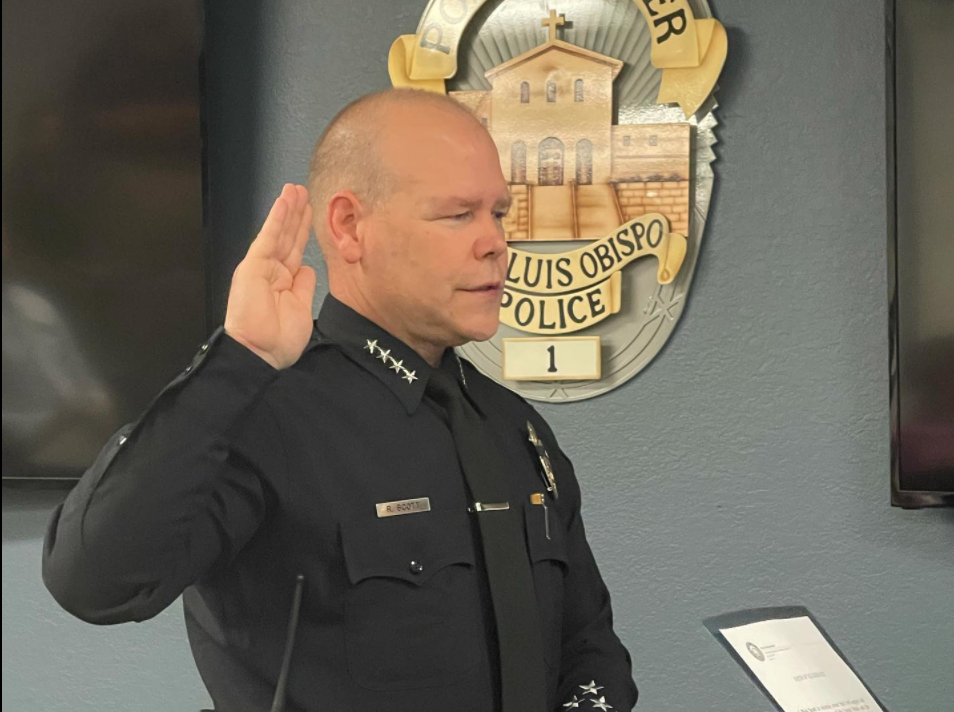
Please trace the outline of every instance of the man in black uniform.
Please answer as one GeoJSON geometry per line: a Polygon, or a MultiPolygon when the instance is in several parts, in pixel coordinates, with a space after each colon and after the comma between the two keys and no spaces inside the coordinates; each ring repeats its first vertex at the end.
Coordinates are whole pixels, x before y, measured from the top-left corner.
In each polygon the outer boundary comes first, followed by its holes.
{"type": "Polygon", "coordinates": [[[224,323],[136,421],[120,428],[51,519],[43,550],[43,580],[61,606],[82,619],[102,624],[149,619],[183,594],[187,628],[197,665],[218,710],[266,711],[280,677],[293,590],[299,577],[305,580],[286,690],[288,710],[630,710],[637,699],[629,655],[613,631],[610,598],[585,537],[578,480],[549,427],[530,405],[456,356],[452,346],[489,338],[496,329],[506,267],[506,245],[500,223],[511,202],[493,141],[475,117],[448,97],[412,90],[391,90],[362,98],[339,113],[319,140],[306,187],[286,185],[234,275],[224,323]],[[315,206],[315,230],[328,265],[330,294],[312,321],[315,271],[301,263],[315,206]]]}

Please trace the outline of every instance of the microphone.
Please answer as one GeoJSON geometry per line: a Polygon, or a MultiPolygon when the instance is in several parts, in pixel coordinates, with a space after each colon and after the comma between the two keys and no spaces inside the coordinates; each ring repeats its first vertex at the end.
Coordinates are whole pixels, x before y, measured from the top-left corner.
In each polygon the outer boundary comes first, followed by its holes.
{"type": "Polygon", "coordinates": [[[293,601],[289,620],[287,637],[280,671],[270,712],[283,712],[285,708],[287,682],[289,677],[292,654],[299,621],[305,578],[303,574],[299,573],[296,578],[293,601]]]}

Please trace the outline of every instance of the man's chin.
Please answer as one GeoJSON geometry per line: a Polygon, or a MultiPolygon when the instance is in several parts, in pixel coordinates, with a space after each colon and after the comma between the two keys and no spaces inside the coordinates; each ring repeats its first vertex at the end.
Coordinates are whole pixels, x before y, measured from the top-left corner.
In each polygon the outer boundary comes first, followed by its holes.
{"type": "Polygon", "coordinates": [[[465,340],[465,343],[470,341],[479,342],[487,341],[495,335],[499,327],[499,321],[495,319],[484,324],[476,324],[467,329],[463,330],[462,335],[465,340]]]}

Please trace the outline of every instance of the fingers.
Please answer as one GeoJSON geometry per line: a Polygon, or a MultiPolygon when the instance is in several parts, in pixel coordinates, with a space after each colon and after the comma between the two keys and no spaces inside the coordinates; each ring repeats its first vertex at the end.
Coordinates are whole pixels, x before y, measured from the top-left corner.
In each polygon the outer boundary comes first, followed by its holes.
{"type": "Polygon", "coordinates": [[[263,225],[256,239],[253,243],[260,240],[264,243],[272,243],[279,238],[289,210],[289,206],[287,202],[284,198],[285,190],[283,189],[282,194],[275,200],[263,225]]]}
{"type": "Polygon", "coordinates": [[[249,253],[259,257],[273,258],[285,262],[296,250],[298,236],[304,211],[308,205],[307,189],[303,186],[286,183],[271,209],[259,234],[250,246],[249,253]]]}
{"type": "Polygon", "coordinates": [[[290,258],[292,264],[288,264],[290,268],[295,267],[300,263],[310,235],[312,224],[312,206],[306,202],[301,216],[294,242],[294,246],[290,258]]]}
{"type": "Polygon", "coordinates": [[[312,217],[312,209],[309,203],[307,189],[300,185],[295,187],[295,208],[290,211],[286,226],[286,232],[283,238],[281,258],[287,269],[293,274],[298,270],[307,242],[310,232],[312,217]]]}
{"type": "Polygon", "coordinates": [[[298,211],[299,217],[308,203],[308,192],[306,187],[302,185],[296,185],[295,187],[297,200],[298,200],[298,211]]]}
{"type": "Polygon", "coordinates": [[[302,187],[292,184],[286,184],[283,188],[281,197],[288,202],[289,207],[283,224],[279,247],[279,258],[284,260],[294,247],[294,239],[300,219],[300,214],[303,207],[300,191],[302,187]]]}
{"type": "Polygon", "coordinates": [[[290,212],[294,205],[293,200],[295,198],[294,185],[285,183],[280,195],[276,199],[258,235],[249,247],[248,254],[260,257],[273,257],[280,251],[281,237],[290,212]]]}
{"type": "Polygon", "coordinates": [[[313,268],[307,265],[302,265],[293,278],[293,283],[291,289],[296,298],[305,304],[310,304],[313,300],[316,283],[316,274],[313,268]]]}

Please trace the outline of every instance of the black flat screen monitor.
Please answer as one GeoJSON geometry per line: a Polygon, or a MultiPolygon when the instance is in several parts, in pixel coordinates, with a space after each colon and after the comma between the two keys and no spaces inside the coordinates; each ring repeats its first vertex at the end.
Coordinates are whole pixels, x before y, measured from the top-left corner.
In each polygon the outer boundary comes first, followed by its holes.
{"type": "Polygon", "coordinates": [[[207,332],[202,220],[202,168],[200,102],[201,3],[190,0],[89,0],[79,3],[38,3],[27,0],[3,0],[3,143],[2,147],[3,327],[3,481],[74,482],[91,463],[112,432],[124,423],[136,419],[158,391],[188,363],[207,332]]]}
{"type": "Polygon", "coordinates": [[[889,285],[892,445],[892,504],[907,507],[950,505],[954,502],[954,138],[954,3],[947,0],[897,0],[894,6],[893,37],[889,30],[889,87],[893,87],[888,107],[889,285]]]}

